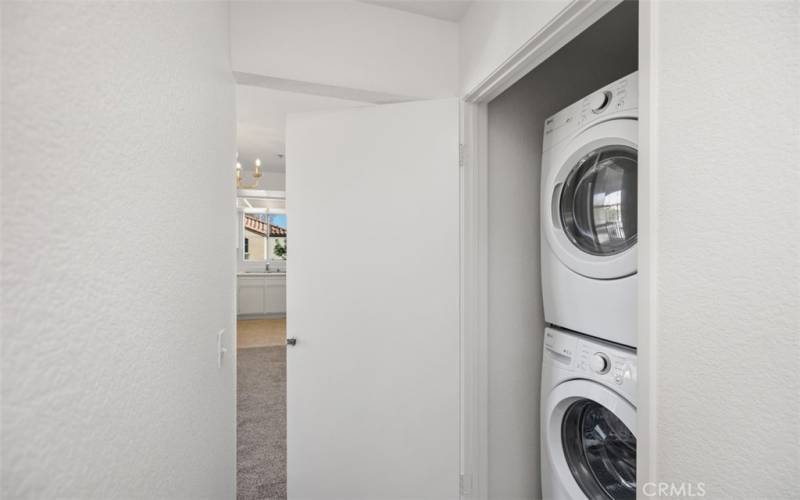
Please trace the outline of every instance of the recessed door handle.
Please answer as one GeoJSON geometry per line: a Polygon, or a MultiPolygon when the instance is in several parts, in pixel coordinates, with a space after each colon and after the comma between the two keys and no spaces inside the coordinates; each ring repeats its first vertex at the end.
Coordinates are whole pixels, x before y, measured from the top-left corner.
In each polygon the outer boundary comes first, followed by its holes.
{"type": "Polygon", "coordinates": [[[295,338],[287,338],[287,345],[291,346],[295,346],[297,342],[297,339],[295,338]]]}
{"type": "Polygon", "coordinates": [[[562,228],[561,227],[560,218],[560,199],[563,186],[563,183],[558,183],[554,188],[551,201],[551,215],[554,227],[558,229],[562,228]]]}

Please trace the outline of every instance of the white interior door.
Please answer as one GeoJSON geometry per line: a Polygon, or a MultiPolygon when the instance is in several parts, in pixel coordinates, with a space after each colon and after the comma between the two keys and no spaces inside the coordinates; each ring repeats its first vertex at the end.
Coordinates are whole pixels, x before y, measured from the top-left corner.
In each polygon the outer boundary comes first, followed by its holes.
{"type": "Polygon", "coordinates": [[[288,410],[288,495],[292,499],[458,498],[459,466],[459,222],[458,100],[446,99],[289,116],[287,131],[287,212],[291,222],[287,280],[288,336],[297,338],[296,345],[288,348],[287,402],[288,410]]]}

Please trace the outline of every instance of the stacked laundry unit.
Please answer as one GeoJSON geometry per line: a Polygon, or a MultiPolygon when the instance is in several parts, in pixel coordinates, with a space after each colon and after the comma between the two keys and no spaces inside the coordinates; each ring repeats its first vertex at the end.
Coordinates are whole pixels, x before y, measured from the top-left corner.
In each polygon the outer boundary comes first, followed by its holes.
{"type": "Polygon", "coordinates": [[[637,206],[638,83],[636,72],[610,84],[546,120],[543,146],[541,196],[541,246],[543,303],[546,323],[541,400],[542,491],[545,499],[634,499],[636,495],[636,416],[637,206]]]}

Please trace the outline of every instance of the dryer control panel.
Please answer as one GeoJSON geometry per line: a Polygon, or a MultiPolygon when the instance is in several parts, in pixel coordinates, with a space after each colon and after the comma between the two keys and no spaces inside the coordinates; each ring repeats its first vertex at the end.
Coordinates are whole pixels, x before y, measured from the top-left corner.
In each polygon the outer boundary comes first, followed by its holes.
{"type": "Polygon", "coordinates": [[[602,346],[593,343],[579,342],[576,363],[578,370],[587,374],[591,373],[593,378],[604,378],[618,386],[626,383],[636,381],[636,367],[635,356],[628,355],[621,353],[615,349],[602,346]]]}
{"type": "Polygon", "coordinates": [[[544,345],[546,354],[563,373],[561,379],[580,378],[598,381],[618,391],[631,396],[636,394],[637,371],[636,352],[632,349],[591,337],[579,334],[557,330],[552,328],[546,328],[544,345]]]}
{"type": "Polygon", "coordinates": [[[596,121],[604,120],[611,115],[623,115],[627,112],[638,109],[638,72],[635,72],[600,89],[592,94],[562,110],[545,121],[543,145],[543,150],[547,151],[552,147],[575,134],[580,130],[596,121]]]}

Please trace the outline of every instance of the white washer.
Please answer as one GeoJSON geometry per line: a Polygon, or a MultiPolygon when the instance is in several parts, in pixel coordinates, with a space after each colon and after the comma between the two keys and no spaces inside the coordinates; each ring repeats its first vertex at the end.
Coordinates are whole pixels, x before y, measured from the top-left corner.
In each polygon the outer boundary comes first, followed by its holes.
{"type": "Polygon", "coordinates": [[[545,319],[548,323],[629,346],[636,347],[637,259],[637,161],[638,139],[638,79],[635,73],[614,82],[546,120],[543,145],[541,195],[542,284],[545,319]]]}
{"type": "Polygon", "coordinates": [[[574,500],[597,499],[632,500],[636,498],[636,353],[632,350],[585,336],[546,327],[544,347],[541,398],[541,461],[543,498],[549,500],[574,500]]]}

